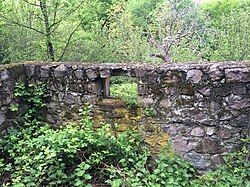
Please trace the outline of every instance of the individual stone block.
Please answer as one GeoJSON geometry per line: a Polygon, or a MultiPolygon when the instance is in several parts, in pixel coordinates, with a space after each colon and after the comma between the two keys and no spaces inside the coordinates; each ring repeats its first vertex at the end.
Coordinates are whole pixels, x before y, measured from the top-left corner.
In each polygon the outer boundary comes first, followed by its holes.
{"type": "Polygon", "coordinates": [[[246,86],[242,85],[234,85],[233,88],[233,90],[232,90],[234,94],[239,95],[245,95],[247,93],[247,89],[246,86]]]}
{"type": "Polygon", "coordinates": [[[138,105],[141,106],[145,107],[152,106],[155,102],[152,98],[144,97],[138,97],[138,105]]]}
{"type": "Polygon", "coordinates": [[[223,156],[219,154],[217,155],[215,155],[211,156],[211,162],[213,166],[217,166],[223,164],[224,162],[223,156]]]}
{"type": "Polygon", "coordinates": [[[244,82],[250,82],[250,73],[248,68],[234,68],[230,69],[226,69],[225,72],[226,82],[228,83],[232,83],[239,82],[237,83],[244,82]]]}
{"type": "Polygon", "coordinates": [[[211,89],[207,87],[204,87],[198,90],[198,92],[204,96],[210,96],[211,92],[211,89]]]}
{"type": "Polygon", "coordinates": [[[213,129],[215,128],[209,127],[208,126],[206,133],[206,134],[210,136],[213,135],[215,130],[213,129]]]}
{"type": "Polygon", "coordinates": [[[55,67],[54,73],[54,76],[57,78],[61,78],[67,75],[68,71],[68,68],[63,64],[59,65],[56,69],[55,67]]]}
{"type": "Polygon", "coordinates": [[[179,83],[181,81],[180,76],[179,74],[178,76],[178,73],[170,71],[167,71],[169,72],[163,74],[161,77],[161,82],[166,84],[179,83]]]}
{"type": "Polygon", "coordinates": [[[6,118],[5,114],[4,113],[0,111],[0,126],[5,122],[6,118]]]}
{"type": "Polygon", "coordinates": [[[83,70],[76,70],[74,73],[77,79],[82,80],[83,78],[83,70]]]}
{"type": "Polygon", "coordinates": [[[165,100],[161,100],[159,104],[159,107],[162,108],[170,108],[172,106],[172,102],[168,99],[163,99],[165,100]]]}
{"type": "Polygon", "coordinates": [[[0,83],[1,81],[5,81],[9,78],[9,74],[7,70],[2,70],[4,71],[0,72],[0,83]]]}
{"type": "Polygon", "coordinates": [[[210,77],[211,81],[217,81],[221,79],[222,79],[223,75],[222,71],[219,70],[220,64],[218,63],[211,65],[208,73],[210,77]]]}
{"type": "Polygon", "coordinates": [[[234,101],[234,103],[229,103],[229,106],[233,109],[239,110],[249,108],[250,106],[250,98],[242,98],[244,99],[234,101]]]}
{"type": "Polygon", "coordinates": [[[42,66],[40,70],[41,70],[41,77],[44,78],[48,78],[50,75],[50,68],[47,64],[46,66],[42,66]]]}
{"type": "Polygon", "coordinates": [[[193,148],[190,146],[188,146],[188,141],[184,139],[180,138],[178,138],[173,141],[174,149],[179,153],[183,154],[188,152],[193,148]]]}
{"type": "Polygon", "coordinates": [[[231,130],[227,128],[223,128],[225,129],[222,129],[216,132],[217,136],[223,139],[229,139],[232,135],[231,134],[231,130]]]}
{"type": "Polygon", "coordinates": [[[103,69],[105,70],[101,70],[100,73],[100,77],[102,78],[106,78],[110,77],[110,71],[107,69],[103,69]]]}
{"type": "Polygon", "coordinates": [[[203,75],[202,71],[198,70],[191,70],[187,72],[186,80],[192,82],[190,83],[195,83],[195,84],[200,82],[202,79],[203,75]]]}
{"type": "Polygon", "coordinates": [[[33,77],[33,75],[34,77],[36,73],[35,72],[36,66],[34,65],[28,65],[25,67],[26,71],[26,72],[29,78],[33,77]]]}
{"type": "Polygon", "coordinates": [[[200,170],[207,170],[211,164],[210,160],[203,156],[203,155],[195,153],[196,152],[192,152],[187,154],[186,155],[185,153],[184,158],[191,162],[193,166],[200,170]]]}
{"type": "Polygon", "coordinates": [[[193,136],[200,137],[204,136],[205,132],[204,128],[198,127],[197,127],[193,129],[190,134],[193,136]]]}
{"type": "Polygon", "coordinates": [[[195,148],[195,150],[197,153],[206,154],[214,154],[223,153],[225,150],[223,146],[221,145],[221,141],[217,139],[204,138],[195,148]]]}
{"type": "Polygon", "coordinates": [[[89,80],[93,80],[98,77],[97,73],[93,70],[91,69],[89,69],[86,71],[87,77],[89,80]]]}
{"type": "Polygon", "coordinates": [[[190,84],[186,84],[188,85],[183,85],[181,90],[181,94],[191,96],[195,95],[195,92],[193,86],[190,84]]]}

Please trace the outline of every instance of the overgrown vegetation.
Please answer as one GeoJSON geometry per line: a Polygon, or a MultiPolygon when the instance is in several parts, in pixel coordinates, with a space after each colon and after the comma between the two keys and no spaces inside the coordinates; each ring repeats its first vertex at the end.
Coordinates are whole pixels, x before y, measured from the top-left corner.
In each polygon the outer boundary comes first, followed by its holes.
{"type": "Polygon", "coordinates": [[[117,97],[123,99],[129,107],[137,106],[138,102],[137,101],[138,94],[137,81],[136,79],[130,77],[120,76],[113,76],[115,77],[111,77],[110,81],[111,85],[110,88],[110,92],[111,96],[117,97]]]}
{"type": "Polygon", "coordinates": [[[87,61],[110,62],[161,62],[207,61],[229,61],[250,60],[250,31],[249,27],[250,23],[249,15],[250,5],[250,0],[212,0],[199,5],[192,0],[70,0],[20,0],[16,1],[8,0],[1,0],[0,5],[0,63],[7,63],[16,61],[35,60],[58,61],[87,61]]]}
{"type": "Polygon", "coordinates": [[[21,108],[28,103],[33,104],[33,111],[31,117],[26,118],[22,121],[18,121],[17,126],[9,128],[5,136],[0,138],[0,185],[5,186],[31,186],[88,186],[103,185],[115,187],[124,186],[132,187],[143,186],[149,187],[182,186],[245,186],[249,185],[249,172],[250,166],[246,159],[250,151],[244,146],[242,150],[231,154],[227,157],[226,164],[216,170],[201,176],[199,176],[193,167],[174,153],[172,149],[168,147],[159,155],[152,156],[142,140],[138,132],[126,131],[118,134],[110,125],[106,124],[99,129],[93,130],[92,121],[88,114],[91,109],[91,105],[86,105],[83,110],[78,111],[81,117],[77,124],[71,124],[54,128],[39,121],[39,112],[42,108],[45,94],[42,85],[18,85],[14,94],[21,100],[25,102],[17,108],[22,110],[21,115],[30,113],[30,107],[21,108]],[[41,93],[35,100],[31,99],[35,97],[36,92],[41,93]]]}

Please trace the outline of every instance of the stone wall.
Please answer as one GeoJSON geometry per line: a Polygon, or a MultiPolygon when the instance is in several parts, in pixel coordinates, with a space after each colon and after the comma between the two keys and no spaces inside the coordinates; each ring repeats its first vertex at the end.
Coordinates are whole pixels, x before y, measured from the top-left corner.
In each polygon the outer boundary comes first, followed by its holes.
{"type": "Polygon", "coordinates": [[[111,76],[120,75],[124,75],[138,78],[139,107],[152,107],[157,113],[156,123],[168,134],[174,146],[175,150],[185,158],[190,161],[200,170],[206,170],[222,162],[222,156],[229,151],[236,149],[240,146],[240,139],[249,134],[250,118],[250,62],[240,62],[238,63],[228,62],[226,63],[208,63],[158,64],[92,64],[70,63],[29,63],[4,66],[0,66],[0,129],[5,130],[13,121],[13,114],[8,110],[8,106],[15,101],[13,97],[13,90],[16,82],[42,82],[46,83],[49,94],[49,99],[47,105],[49,111],[45,114],[48,122],[52,124],[60,124],[68,120],[75,120],[78,109],[82,107],[84,103],[89,102],[96,103],[100,100],[103,90],[109,84],[101,85],[111,76]]]}

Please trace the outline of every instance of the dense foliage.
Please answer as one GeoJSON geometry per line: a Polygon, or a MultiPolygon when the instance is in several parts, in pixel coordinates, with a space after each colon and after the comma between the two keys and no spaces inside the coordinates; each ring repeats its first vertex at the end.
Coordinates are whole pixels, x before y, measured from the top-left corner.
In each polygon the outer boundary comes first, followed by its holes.
{"type": "Polygon", "coordinates": [[[72,0],[66,0],[62,1],[58,0],[19,0],[15,1],[9,0],[0,0],[0,63],[7,63],[16,61],[35,60],[58,61],[84,61],[115,62],[160,61],[169,62],[194,60],[199,61],[206,60],[210,61],[223,60],[249,60],[250,31],[249,27],[250,23],[249,17],[250,5],[250,0],[212,0],[206,3],[201,4],[197,4],[190,0],[84,0],[80,1],[72,0]]]}
{"type": "Polygon", "coordinates": [[[128,106],[132,107],[137,105],[138,104],[137,101],[138,95],[137,80],[130,77],[116,76],[115,77],[111,77],[110,82],[111,83],[110,90],[110,95],[115,97],[120,98],[125,101],[128,106]]]}
{"type": "Polygon", "coordinates": [[[44,105],[42,104],[46,94],[43,85],[18,85],[15,92],[16,98],[23,101],[21,106],[11,107],[13,111],[19,111],[20,115],[28,117],[21,121],[17,121],[16,127],[10,127],[4,137],[0,137],[0,185],[5,186],[14,186],[18,187],[27,186],[90,186],[101,185],[117,187],[122,186],[134,187],[141,186],[151,187],[179,186],[195,186],[199,187],[204,186],[246,186],[250,184],[249,177],[250,164],[245,160],[250,151],[245,147],[240,151],[231,154],[227,157],[226,164],[216,170],[201,176],[200,177],[193,167],[174,153],[170,146],[166,147],[160,155],[151,155],[141,138],[138,132],[127,131],[118,133],[113,127],[107,124],[97,129],[93,128],[91,119],[88,114],[91,109],[91,105],[86,105],[84,109],[80,111],[80,120],[75,124],[69,124],[55,128],[45,124],[39,120],[39,110],[43,109],[44,105]],[[32,115],[28,115],[31,108],[25,107],[28,103],[33,106],[32,115]]]}

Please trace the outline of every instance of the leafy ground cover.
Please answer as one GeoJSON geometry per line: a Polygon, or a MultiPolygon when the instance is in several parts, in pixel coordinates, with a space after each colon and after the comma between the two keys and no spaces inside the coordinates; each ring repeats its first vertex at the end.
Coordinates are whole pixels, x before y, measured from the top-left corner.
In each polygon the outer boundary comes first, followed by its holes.
{"type": "Polygon", "coordinates": [[[111,96],[114,96],[120,98],[125,101],[128,105],[132,107],[137,105],[138,104],[137,101],[138,94],[137,85],[136,79],[130,77],[118,76],[113,76],[115,77],[111,77],[111,81],[110,92],[111,96]]]}
{"type": "MultiPolygon", "coordinates": [[[[170,145],[158,155],[152,156],[142,140],[139,132],[126,131],[118,134],[108,123],[95,131],[92,125],[92,121],[88,114],[91,109],[91,105],[86,105],[84,109],[79,111],[81,117],[76,124],[70,124],[54,128],[39,121],[39,112],[44,106],[42,102],[44,98],[44,90],[41,86],[27,85],[29,86],[19,85],[16,90],[15,95],[25,103],[29,103],[33,108],[26,107],[21,115],[25,116],[24,120],[17,120],[17,125],[8,129],[8,131],[4,136],[0,138],[0,186],[28,187],[39,186],[84,186],[138,187],[139,186],[151,187],[190,186],[198,187],[209,186],[221,187],[227,186],[244,187],[250,184],[249,177],[250,165],[247,159],[249,151],[245,145],[240,151],[231,154],[226,157],[226,164],[215,170],[201,176],[197,172],[189,163],[174,153],[170,145]],[[41,93],[34,99],[30,99],[36,92],[41,93]]],[[[19,110],[19,107],[12,107],[13,110],[19,110]]]]}

